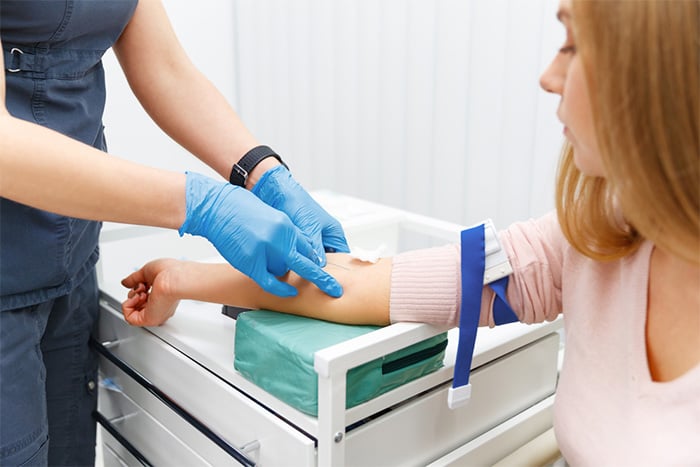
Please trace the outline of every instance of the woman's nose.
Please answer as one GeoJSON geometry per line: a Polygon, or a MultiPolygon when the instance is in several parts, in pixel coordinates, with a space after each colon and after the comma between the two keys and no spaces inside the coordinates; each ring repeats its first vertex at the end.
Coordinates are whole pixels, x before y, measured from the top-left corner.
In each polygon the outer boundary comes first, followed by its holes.
{"type": "Polygon", "coordinates": [[[562,72],[562,68],[561,63],[557,63],[558,61],[556,57],[549,65],[542,74],[540,78],[540,87],[547,92],[561,95],[564,81],[564,75],[562,72]]]}

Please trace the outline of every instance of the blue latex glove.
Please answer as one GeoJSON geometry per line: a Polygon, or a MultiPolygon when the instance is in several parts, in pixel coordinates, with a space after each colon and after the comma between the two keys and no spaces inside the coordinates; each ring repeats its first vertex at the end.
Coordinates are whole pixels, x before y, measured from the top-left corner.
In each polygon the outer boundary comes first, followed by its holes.
{"type": "Polygon", "coordinates": [[[294,296],[298,293],[294,287],[277,279],[291,269],[330,296],[337,297],[342,296],[342,286],[315,262],[315,256],[311,246],[304,236],[285,214],[266,205],[247,190],[224,182],[218,182],[196,173],[187,173],[186,184],[186,219],[179,231],[180,235],[187,233],[206,237],[230,264],[257,282],[264,290],[279,296],[294,296]]]}
{"type": "Polygon", "coordinates": [[[294,179],[290,173],[284,166],[280,165],[266,171],[253,188],[252,192],[268,205],[287,214],[294,223],[308,238],[319,259],[319,264],[323,267],[326,263],[325,251],[350,253],[343,229],[339,222],[324,210],[294,179]]]}

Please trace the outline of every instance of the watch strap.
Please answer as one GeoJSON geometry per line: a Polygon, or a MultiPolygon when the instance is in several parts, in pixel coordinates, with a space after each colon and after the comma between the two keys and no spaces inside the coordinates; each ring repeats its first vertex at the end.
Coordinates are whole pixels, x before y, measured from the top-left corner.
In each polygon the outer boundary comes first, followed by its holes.
{"type": "Polygon", "coordinates": [[[238,162],[233,165],[229,180],[231,184],[243,187],[245,187],[249,174],[261,161],[269,157],[275,157],[284,167],[288,169],[288,167],[283,161],[280,156],[267,146],[262,145],[253,148],[244,155],[238,162]]]}

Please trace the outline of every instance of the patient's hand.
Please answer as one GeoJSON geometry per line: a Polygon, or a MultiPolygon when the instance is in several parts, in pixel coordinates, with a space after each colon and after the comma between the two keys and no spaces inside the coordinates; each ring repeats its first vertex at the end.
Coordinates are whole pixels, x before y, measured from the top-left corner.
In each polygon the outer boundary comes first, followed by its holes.
{"type": "Polygon", "coordinates": [[[142,268],[122,280],[122,285],[129,288],[128,299],[122,303],[122,313],[129,324],[137,326],[156,326],[162,324],[173,315],[179,302],[174,293],[172,281],[173,274],[182,262],[172,259],[158,259],[145,264],[142,268]]]}

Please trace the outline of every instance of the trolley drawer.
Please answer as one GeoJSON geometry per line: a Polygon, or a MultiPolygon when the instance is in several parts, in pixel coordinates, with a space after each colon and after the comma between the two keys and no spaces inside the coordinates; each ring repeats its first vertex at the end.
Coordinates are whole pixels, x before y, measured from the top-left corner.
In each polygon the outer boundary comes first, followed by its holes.
{"type": "MultiPolygon", "coordinates": [[[[149,450],[156,450],[164,455],[174,453],[178,439],[208,463],[215,465],[227,465],[240,463],[230,453],[220,447],[221,442],[240,452],[253,463],[269,465],[315,465],[315,441],[254,402],[233,387],[145,329],[130,326],[106,306],[102,308],[98,338],[109,357],[101,356],[100,371],[118,390],[101,389],[99,409],[106,418],[142,412],[166,428],[173,438],[158,442],[143,435],[127,421],[120,421],[118,428],[123,429],[123,435],[148,457],[149,450]],[[168,401],[192,416],[190,420],[177,413],[168,405],[168,401]],[[212,433],[213,439],[197,427],[199,423],[212,433]],[[126,365],[127,371],[118,365],[126,365]],[[130,370],[138,375],[129,375],[130,370]],[[139,381],[139,376],[147,382],[139,381]]],[[[178,465],[193,465],[183,457],[176,457],[178,465]]],[[[175,465],[171,462],[158,462],[159,465],[175,465]]]]}
{"type": "Polygon", "coordinates": [[[559,346],[559,334],[551,333],[528,345],[478,368],[471,373],[472,397],[468,404],[453,410],[447,407],[448,385],[417,398],[375,420],[348,433],[346,449],[347,466],[374,465],[425,465],[469,442],[491,429],[552,395],[555,391],[557,375],[557,350],[559,346]]]}

